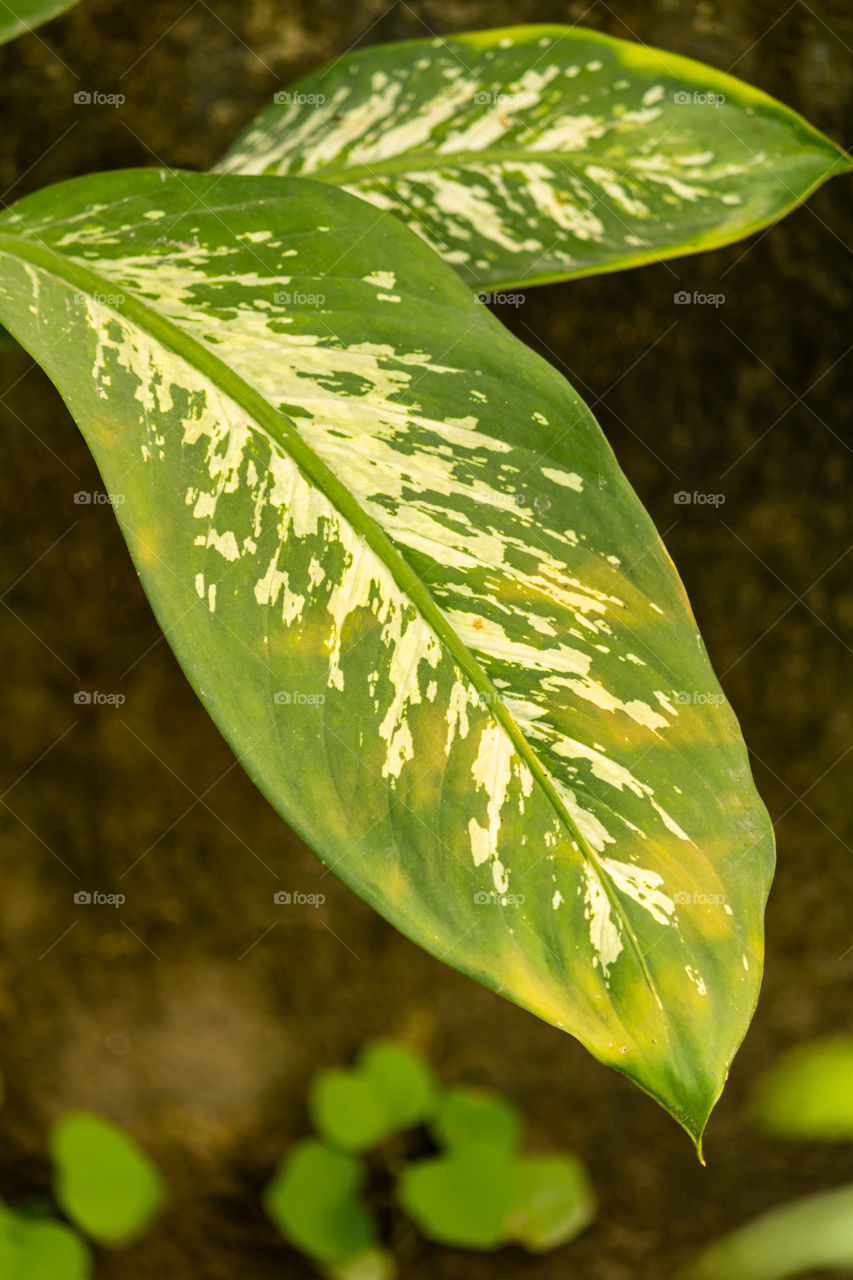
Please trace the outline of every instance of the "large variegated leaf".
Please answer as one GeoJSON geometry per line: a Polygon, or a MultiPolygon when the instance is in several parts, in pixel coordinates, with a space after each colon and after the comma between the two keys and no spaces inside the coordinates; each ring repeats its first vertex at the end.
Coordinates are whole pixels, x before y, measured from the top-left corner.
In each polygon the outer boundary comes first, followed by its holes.
{"type": "Polygon", "coordinates": [[[851,167],[852,160],[799,116],[764,93],[698,62],[577,27],[533,26],[369,47],[347,55],[278,94],[230,150],[220,167],[230,172],[302,175],[339,185],[405,220],[476,286],[507,286],[607,271],[730,243],[782,216],[830,175],[851,167]]]}
{"type": "Polygon", "coordinates": [[[73,7],[78,0],[0,0],[0,44],[7,42],[35,28],[73,7]]]}
{"type": "Polygon", "coordinates": [[[716,683],[677,575],[589,411],[564,379],[503,329],[451,270],[403,225],[331,186],[298,180],[180,175],[149,171],[81,179],[29,197],[0,219],[0,318],[55,381],[91,446],[161,626],[206,706],[261,789],[327,863],[399,928],[440,957],[578,1037],[595,1055],[639,1082],[698,1138],[755,1005],[761,968],[763,907],[772,867],[772,832],[752,785],[738,726],[716,683]]]}

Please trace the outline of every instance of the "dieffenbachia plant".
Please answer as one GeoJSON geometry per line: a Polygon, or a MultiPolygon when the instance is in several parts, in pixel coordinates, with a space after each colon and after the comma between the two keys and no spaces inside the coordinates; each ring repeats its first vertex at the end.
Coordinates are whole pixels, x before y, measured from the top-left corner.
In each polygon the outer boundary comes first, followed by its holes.
{"type": "MultiPolygon", "coordinates": [[[[397,91],[388,83],[410,54],[377,51],[372,86],[384,105],[334,94],[322,144],[308,119],[297,120],[291,145],[307,147],[303,172],[320,178],[324,153],[337,162],[331,179],[138,171],[81,178],[27,198],[0,216],[0,319],[53,379],[91,446],[158,620],[203,702],[260,789],[332,869],[391,921],[434,954],[570,1033],[660,1101],[698,1142],[756,1003],[762,963],[762,914],[773,865],[772,830],[751,780],[738,726],[713,675],[682,588],[665,550],[587,408],[565,380],[504,330],[472,294],[469,283],[607,269],[627,261],[615,229],[631,201],[639,254],[680,252],[742,233],[784,209],[844,161],[837,150],[778,104],[736,107],[763,159],[749,166],[729,150],[732,116],[684,111],[674,154],[656,125],[671,85],[644,52],[592,38],[600,56],[558,65],[563,107],[554,107],[556,42],[536,33],[540,100],[513,139],[530,161],[508,184],[489,111],[476,119],[407,95],[455,93],[443,46],[420,48],[411,75],[438,71],[397,91]],[[437,240],[462,277],[384,206],[398,199],[350,184],[366,200],[335,188],[359,150],[375,146],[370,121],[401,154],[432,149],[429,170],[456,184],[437,240]],[[596,74],[602,95],[633,94],[605,127],[572,119],[596,74]],[[645,160],[641,178],[602,177],[609,146],[645,160]],[[575,175],[553,131],[597,158],[598,174],[575,175]],[[467,138],[464,170],[440,168],[459,131],[467,138]],[[505,208],[486,217],[491,192],[503,192],[505,208]],[[602,231],[593,228],[590,199],[601,205],[602,231]],[[472,132],[487,150],[474,159],[472,132]]],[[[514,84],[508,59],[532,73],[529,33],[466,38],[485,89],[514,84]]],[[[403,210],[426,208],[407,187],[403,210]]],[[[346,73],[360,84],[360,54],[346,73]]],[[[237,154],[250,162],[251,134],[237,154]]]]}
{"type": "Polygon", "coordinates": [[[337,185],[403,218],[476,288],[507,287],[604,272],[704,250],[740,239],[784,215],[833,174],[851,168],[851,158],[783,104],[737,79],[677,55],[576,27],[530,26],[390,44],[345,55],[277,95],[228,152],[220,167],[223,171],[308,177],[337,185]]]}

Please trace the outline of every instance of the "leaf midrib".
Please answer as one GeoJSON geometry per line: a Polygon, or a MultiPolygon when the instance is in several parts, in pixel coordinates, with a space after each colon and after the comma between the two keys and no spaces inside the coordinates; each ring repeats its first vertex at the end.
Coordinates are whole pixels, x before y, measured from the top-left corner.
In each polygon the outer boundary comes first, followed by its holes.
{"type": "MultiPolygon", "coordinates": [[[[247,413],[279,447],[283,447],[297,465],[379,557],[401,590],[428,622],[471,683],[489,699],[490,714],[500,724],[577,844],[579,853],[593,868],[635,951],[639,967],[658,1002],[661,998],[636,936],[604,868],[560,798],[549,775],[495,689],[476,657],[460,638],[404,556],[331,469],[304,440],[288,416],[275,409],[241,375],[174,322],[160,314],[127,290],[122,304],[112,307],[207,377],[247,413]]],[[[116,282],[111,277],[99,274],[39,242],[0,231],[0,251],[44,269],[62,281],[94,295],[116,282]]]]}
{"type": "MultiPolygon", "coordinates": [[[[434,171],[439,172],[447,168],[475,167],[481,172],[485,163],[511,161],[531,163],[541,159],[555,163],[565,163],[573,158],[582,158],[585,154],[592,164],[596,158],[587,151],[546,149],[533,150],[519,143],[517,147],[488,148],[441,153],[420,149],[400,152],[393,156],[371,164],[326,166],[310,171],[288,172],[286,176],[308,178],[339,185],[368,178],[434,171]]],[[[294,159],[304,158],[298,155],[294,159]]]]}
{"type": "MultiPolygon", "coordinates": [[[[579,172],[582,160],[596,165],[611,158],[607,147],[597,152],[592,147],[579,150],[537,149],[518,147],[442,153],[437,161],[438,152],[421,149],[403,152],[375,163],[354,166],[340,165],[323,167],[307,172],[303,170],[282,172],[265,170],[257,176],[286,176],[320,181],[342,187],[371,178],[411,176],[433,171],[439,173],[448,168],[473,169],[480,173],[488,163],[510,161],[530,164],[542,161],[579,172]]],[[[775,161],[776,170],[800,162],[805,155],[822,154],[827,160],[827,168],[819,183],[838,173],[853,168],[853,160],[837,147],[837,155],[831,154],[830,145],[824,148],[803,148],[775,161]]],[[[241,169],[223,170],[236,177],[246,172],[241,169]]],[[[709,186],[722,180],[710,171],[709,186]]],[[[751,161],[755,164],[755,154],[746,148],[751,161]]],[[[624,164],[624,156],[617,164],[621,171],[624,164]]],[[[804,196],[797,199],[801,203],[813,188],[804,196]]],[[[631,168],[631,175],[642,180],[631,168]]],[[[559,175],[554,173],[554,186],[559,175]]],[[[658,148],[651,154],[661,154],[658,148]]],[[[620,181],[626,176],[623,171],[620,181]]]]}

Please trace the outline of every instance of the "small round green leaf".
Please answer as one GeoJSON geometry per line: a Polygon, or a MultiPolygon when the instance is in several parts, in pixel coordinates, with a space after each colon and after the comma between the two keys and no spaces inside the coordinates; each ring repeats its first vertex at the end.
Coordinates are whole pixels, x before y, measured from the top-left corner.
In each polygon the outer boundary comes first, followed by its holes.
{"type": "Polygon", "coordinates": [[[0,1206],[0,1274],[7,1280],[88,1280],[91,1275],[91,1259],[87,1246],[71,1229],[61,1223],[43,1219],[26,1219],[4,1206],[0,1206]]]}
{"type": "Polygon", "coordinates": [[[575,1157],[563,1155],[529,1156],[519,1161],[519,1185],[514,1203],[506,1221],[506,1228],[509,1238],[535,1253],[547,1251],[574,1238],[593,1220],[596,1208],[595,1198],[585,1166],[575,1157]]]}
{"type": "Polygon", "coordinates": [[[388,1120],[382,1104],[369,1081],[355,1073],[336,1069],[318,1073],[312,1083],[309,1106],[312,1121],[319,1134],[332,1145],[345,1152],[358,1152],[367,1150],[381,1142],[388,1132],[388,1120]]]}
{"type": "Polygon", "coordinates": [[[752,1111],[756,1124],[767,1133],[781,1138],[835,1142],[853,1140],[853,1036],[818,1040],[795,1048],[780,1058],[759,1083],[752,1100],[752,1111]]]}
{"type": "Polygon", "coordinates": [[[83,1112],[72,1112],[59,1117],[52,1127],[49,1139],[50,1152],[55,1165],[54,1190],[58,1204],[74,1223],[100,1244],[123,1245],[144,1231],[163,1204],[165,1197],[163,1183],[154,1165],[131,1137],[115,1124],[99,1116],[83,1112]]]}
{"type": "Polygon", "coordinates": [[[390,1041],[377,1041],[367,1045],[361,1056],[359,1066],[361,1076],[368,1082],[382,1106],[391,1131],[402,1129],[422,1123],[432,1112],[437,1100],[436,1084],[432,1072],[424,1059],[410,1048],[390,1041]]]}
{"type": "Polygon", "coordinates": [[[419,1161],[408,1166],[402,1174],[398,1188],[399,1202],[424,1235],[437,1243],[465,1248],[486,1250],[496,1248],[507,1239],[506,1220],[517,1194],[518,1166],[512,1155],[499,1147],[477,1143],[454,1150],[451,1154],[419,1161]]]}
{"type": "Polygon", "coordinates": [[[373,1244],[376,1232],[371,1216],[357,1197],[364,1180],[364,1170],[355,1158],[329,1148],[314,1139],[293,1146],[286,1154],[264,1194],[264,1205],[269,1216],[286,1239],[316,1261],[328,1266],[338,1266],[356,1258],[373,1244]]]}
{"type": "Polygon", "coordinates": [[[485,1145],[509,1152],[516,1149],[521,1137],[522,1123],[520,1114],[506,1099],[483,1090],[469,1087],[459,1087],[448,1091],[443,1098],[431,1128],[438,1142],[446,1148],[460,1149],[473,1144],[485,1145]]]}

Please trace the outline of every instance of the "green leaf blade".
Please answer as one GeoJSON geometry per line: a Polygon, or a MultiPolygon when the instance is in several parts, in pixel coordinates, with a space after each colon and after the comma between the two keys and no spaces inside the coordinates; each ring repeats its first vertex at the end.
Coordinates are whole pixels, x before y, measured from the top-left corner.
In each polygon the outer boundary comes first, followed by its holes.
{"type": "Polygon", "coordinates": [[[141,173],[99,175],[26,199],[0,220],[0,318],[52,376],[88,439],[161,626],[204,703],[263,793],[331,867],[401,930],[455,966],[578,1037],[597,1057],[638,1081],[698,1139],[756,1003],[762,956],[762,913],[773,865],[772,831],[751,782],[739,728],[715,680],[673,566],[587,408],[561,376],[514,340],[427,247],[401,225],[333,187],[296,180],[141,173]]]}
{"type": "Polygon", "coordinates": [[[0,12],[0,44],[13,40],[72,8],[79,0],[4,0],[0,12]]]}
{"type": "Polygon", "coordinates": [[[794,112],[749,85],[690,59],[577,27],[533,26],[384,45],[356,51],[302,80],[262,111],[218,166],[224,171],[310,177],[338,185],[405,221],[477,288],[506,288],[608,271],[695,252],[736,241],[786,214],[829,177],[850,168],[853,161],[794,112]]]}

